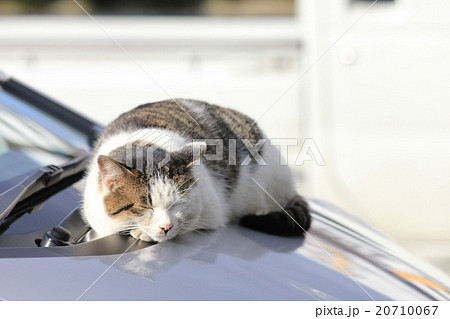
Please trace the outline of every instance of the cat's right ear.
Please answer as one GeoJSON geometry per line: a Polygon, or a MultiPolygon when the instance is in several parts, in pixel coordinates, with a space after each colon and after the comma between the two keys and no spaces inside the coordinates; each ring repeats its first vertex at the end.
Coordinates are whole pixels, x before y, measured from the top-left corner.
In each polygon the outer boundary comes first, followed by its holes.
{"type": "Polygon", "coordinates": [[[128,169],[121,164],[110,157],[103,155],[99,155],[97,159],[98,166],[101,178],[103,188],[106,192],[110,192],[116,187],[123,182],[127,175],[132,173],[128,169]]]}
{"type": "Polygon", "coordinates": [[[202,157],[203,157],[207,150],[207,144],[202,141],[197,142],[193,142],[185,146],[181,149],[172,153],[171,156],[174,163],[179,166],[184,166],[185,168],[189,168],[197,161],[202,157]]]}

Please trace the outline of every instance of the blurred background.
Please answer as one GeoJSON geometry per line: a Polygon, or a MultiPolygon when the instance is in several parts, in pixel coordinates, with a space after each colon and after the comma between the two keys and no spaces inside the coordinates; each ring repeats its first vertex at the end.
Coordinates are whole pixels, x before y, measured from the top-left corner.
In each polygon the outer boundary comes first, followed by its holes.
{"type": "Polygon", "coordinates": [[[77,1],[95,20],[91,19],[73,0],[0,0],[0,69],[103,124],[107,123],[121,113],[140,104],[172,97],[194,98],[237,109],[253,117],[271,138],[298,138],[298,145],[289,146],[288,159],[293,168],[300,191],[310,197],[323,199],[337,205],[396,239],[414,254],[450,273],[450,18],[450,2],[445,0],[392,0],[388,1],[338,0],[135,0],[131,1],[105,0],[81,0],[77,1]],[[305,138],[313,139],[326,164],[321,166],[314,161],[307,161],[301,166],[293,165],[305,138]]]}

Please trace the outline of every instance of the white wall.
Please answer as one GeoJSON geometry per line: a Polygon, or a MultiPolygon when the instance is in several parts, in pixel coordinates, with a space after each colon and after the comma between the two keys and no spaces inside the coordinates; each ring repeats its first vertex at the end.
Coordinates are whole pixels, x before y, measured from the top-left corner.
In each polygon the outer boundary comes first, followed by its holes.
{"type": "MultiPolygon", "coordinates": [[[[96,18],[101,24],[125,49],[135,60],[137,64],[125,53],[90,18],[81,16],[60,18],[50,17],[13,17],[0,19],[0,66],[6,72],[34,86],[103,123],[107,123],[119,114],[142,103],[175,97],[195,98],[238,109],[256,118],[277,98],[299,71],[299,41],[297,23],[292,19],[252,19],[248,20],[211,18],[96,18]]],[[[299,99],[298,90],[296,88],[279,103],[283,108],[269,113],[260,122],[271,136],[297,136],[299,132],[299,99]]]]}

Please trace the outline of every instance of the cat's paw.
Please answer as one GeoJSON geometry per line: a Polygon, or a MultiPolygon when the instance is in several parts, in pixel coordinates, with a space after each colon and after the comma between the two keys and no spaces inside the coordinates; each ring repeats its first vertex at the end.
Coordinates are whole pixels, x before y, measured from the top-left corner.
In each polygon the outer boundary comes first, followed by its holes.
{"type": "Polygon", "coordinates": [[[135,229],[130,231],[130,235],[135,238],[140,240],[148,242],[152,242],[154,240],[151,237],[137,229],[135,229]]]}

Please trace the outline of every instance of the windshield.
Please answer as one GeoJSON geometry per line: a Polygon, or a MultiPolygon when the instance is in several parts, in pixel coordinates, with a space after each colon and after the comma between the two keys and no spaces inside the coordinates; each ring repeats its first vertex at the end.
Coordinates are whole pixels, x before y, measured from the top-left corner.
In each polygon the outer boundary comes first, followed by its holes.
{"type": "MultiPolygon", "coordinates": [[[[71,111],[45,98],[37,92],[31,90],[17,82],[11,81],[0,84],[0,194],[14,187],[41,167],[49,165],[60,165],[75,157],[82,156],[89,152],[89,142],[92,138],[93,123],[81,116],[74,115],[71,111]],[[63,121],[64,116],[68,117],[67,121],[63,121]],[[7,83],[9,88],[4,88],[7,83]]],[[[10,235],[31,234],[35,231],[51,228],[56,225],[74,209],[79,206],[80,198],[77,188],[71,187],[63,190],[54,195],[43,204],[37,205],[31,214],[25,214],[11,224],[0,236],[0,246],[17,245],[16,240],[8,239],[10,235]]],[[[35,245],[34,238],[30,238],[30,245],[35,245]]],[[[42,238],[43,233],[36,237],[42,238]]]]}
{"type": "Polygon", "coordinates": [[[82,136],[63,124],[6,92],[0,90],[0,183],[4,181],[18,176],[43,166],[51,164],[61,164],[72,158],[82,154],[82,149],[86,148],[86,138],[82,136]]]}

